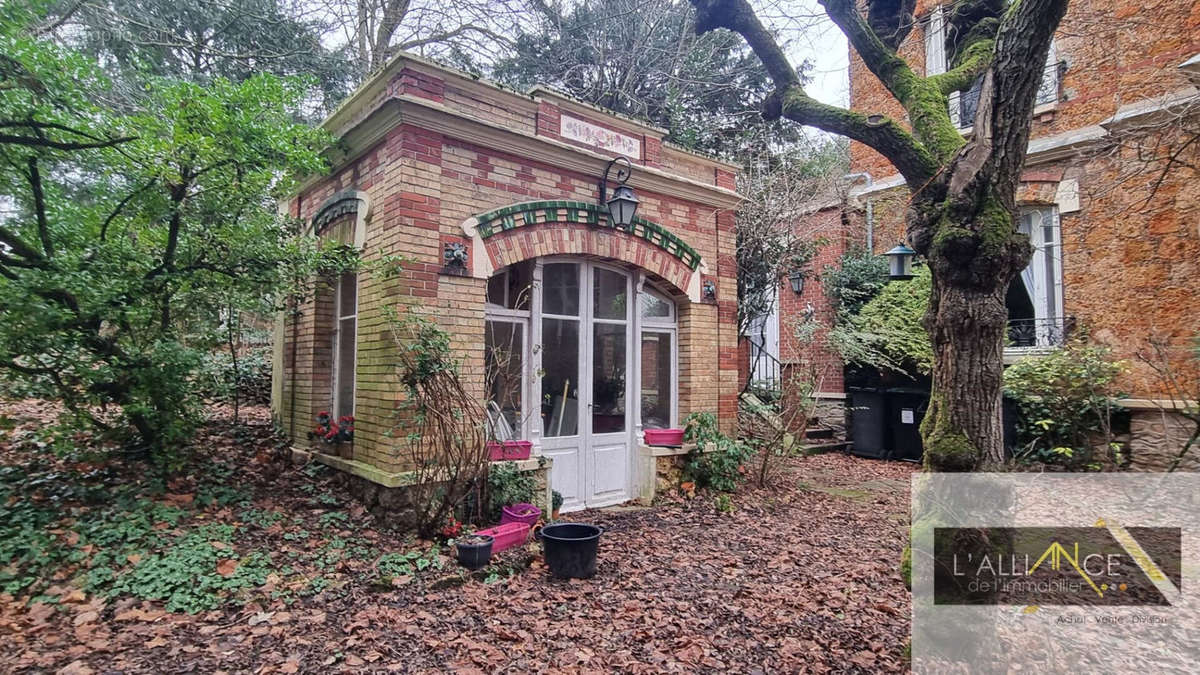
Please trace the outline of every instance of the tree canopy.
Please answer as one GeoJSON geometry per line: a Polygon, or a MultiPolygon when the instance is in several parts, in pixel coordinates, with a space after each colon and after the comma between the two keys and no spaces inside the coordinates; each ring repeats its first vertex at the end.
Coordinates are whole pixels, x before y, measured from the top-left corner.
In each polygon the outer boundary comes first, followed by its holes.
{"type": "Polygon", "coordinates": [[[138,108],[118,113],[97,105],[91,92],[104,90],[109,80],[90,58],[29,34],[24,23],[10,16],[0,27],[0,197],[7,207],[0,224],[0,369],[39,390],[63,400],[75,416],[165,460],[186,439],[195,423],[198,401],[188,382],[202,352],[217,343],[220,312],[237,303],[270,296],[285,286],[289,269],[316,262],[316,251],[276,209],[274,201],[288,191],[293,174],[322,171],[325,134],[294,120],[311,82],[262,74],[236,82],[217,76],[206,85],[155,78],[138,108]]]}
{"type": "Polygon", "coordinates": [[[734,157],[775,142],[796,139],[799,130],[763,121],[758,104],[773,88],[767,71],[736,34],[724,30],[695,35],[695,12],[689,5],[668,0],[586,0],[568,5],[537,3],[536,25],[516,35],[511,56],[497,61],[493,73],[501,82],[523,89],[543,82],[582,100],[668,129],[668,140],[685,147],[734,157]]]}

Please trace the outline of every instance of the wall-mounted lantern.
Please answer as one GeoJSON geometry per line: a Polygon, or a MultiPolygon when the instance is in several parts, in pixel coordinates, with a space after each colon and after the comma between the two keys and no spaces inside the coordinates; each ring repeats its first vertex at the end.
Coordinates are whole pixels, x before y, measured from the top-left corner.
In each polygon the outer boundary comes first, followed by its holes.
{"type": "Polygon", "coordinates": [[[905,280],[913,278],[912,265],[916,252],[902,242],[885,254],[889,260],[889,278],[892,280],[905,280]]]}
{"type": "Polygon", "coordinates": [[[709,279],[705,279],[702,284],[702,299],[707,302],[715,302],[717,298],[717,288],[714,282],[709,279]]]}
{"type": "Polygon", "coordinates": [[[608,162],[599,184],[600,204],[607,207],[611,226],[628,229],[634,220],[639,201],[634,192],[626,183],[631,175],[632,171],[632,162],[624,156],[618,156],[608,162]],[[614,165],[618,165],[615,178],[617,185],[613,191],[612,197],[608,198],[608,188],[609,174],[614,165]]]}
{"type": "Polygon", "coordinates": [[[805,275],[803,271],[798,270],[791,272],[788,276],[791,288],[796,295],[799,295],[803,293],[805,282],[805,275]]]}

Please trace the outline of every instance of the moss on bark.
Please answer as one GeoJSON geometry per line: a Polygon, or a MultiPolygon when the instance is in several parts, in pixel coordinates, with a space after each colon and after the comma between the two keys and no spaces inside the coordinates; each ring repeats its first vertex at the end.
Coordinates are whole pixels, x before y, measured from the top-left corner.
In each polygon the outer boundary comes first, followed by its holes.
{"type": "Polygon", "coordinates": [[[980,450],[970,441],[965,432],[951,421],[949,408],[943,402],[940,394],[935,391],[931,396],[930,405],[920,427],[924,449],[924,468],[929,471],[948,472],[964,472],[974,470],[981,456],[980,450]]]}

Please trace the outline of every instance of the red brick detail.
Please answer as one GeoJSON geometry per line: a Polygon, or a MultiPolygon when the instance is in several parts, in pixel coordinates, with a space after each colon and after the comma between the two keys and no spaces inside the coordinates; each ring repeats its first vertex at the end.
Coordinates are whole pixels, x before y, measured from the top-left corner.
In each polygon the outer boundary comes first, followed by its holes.
{"type": "Polygon", "coordinates": [[[680,293],[685,293],[693,271],[673,256],[640,238],[612,229],[568,223],[550,223],[525,226],[497,234],[484,241],[485,249],[494,267],[498,269],[530,258],[554,255],[576,255],[610,259],[625,262],[646,270],[670,284],[680,293]]]}
{"type": "Polygon", "coordinates": [[[733,172],[725,169],[717,168],[715,170],[715,183],[717,186],[733,190],[736,189],[736,178],[733,172]]]}
{"type": "Polygon", "coordinates": [[[719,232],[734,232],[736,228],[736,212],[731,210],[726,211],[717,212],[717,228],[719,232]]]}
{"type": "Polygon", "coordinates": [[[403,157],[441,166],[442,162],[443,138],[442,134],[404,123],[389,134],[388,143],[389,147],[403,157]]]}
{"type": "Polygon", "coordinates": [[[434,231],[439,229],[438,218],[440,214],[440,199],[413,192],[400,191],[390,196],[385,206],[388,217],[399,218],[400,224],[409,225],[423,229],[434,231]]]}
{"type": "Polygon", "coordinates": [[[1020,179],[1023,182],[1051,182],[1056,183],[1061,181],[1063,177],[1064,171],[1063,167],[1055,168],[1027,169],[1022,172],[1020,179]]]}
{"type": "Polygon", "coordinates": [[[560,111],[559,107],[550,103],[545,101],[541,101],[537,110],[536,125],[536,133],[541,136],[556,138],[560,138],[560,111]]]}
{"type": "Polygon", "coordinates": [[[646,166],[657,167],[661,166],[661,155],[662,143],[661,139],[647,135],[643,135],[643,162],[646,166]]]}
{"type": "Polygon", "coordinates": [[[392,95],[411,95],[431,100],[439,103],[444,101],[445,93],[444,80],[433,76],[406,68],[400,71],[391,81],[390,91],[392,95]]]}

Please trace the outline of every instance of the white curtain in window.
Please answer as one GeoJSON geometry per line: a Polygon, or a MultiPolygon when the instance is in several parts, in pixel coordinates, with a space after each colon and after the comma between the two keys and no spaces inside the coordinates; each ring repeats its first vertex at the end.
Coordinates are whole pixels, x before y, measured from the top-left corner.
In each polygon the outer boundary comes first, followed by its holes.
{"type": "Polygon", "coordinates": [[[1033,304],[1038,345],[1053,345],[1061,332],[1062,312],[1062,276],[1060,254],[1060,234],[1057,213],[1053,208],[1023,210],[1020,217],[1019,230],[1029,236],[1033,249],[1031,260],[1021,274],[1021,280],[1033,304]]]}

